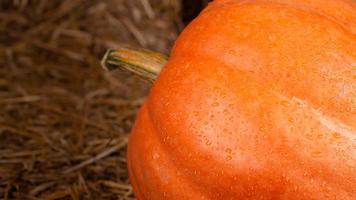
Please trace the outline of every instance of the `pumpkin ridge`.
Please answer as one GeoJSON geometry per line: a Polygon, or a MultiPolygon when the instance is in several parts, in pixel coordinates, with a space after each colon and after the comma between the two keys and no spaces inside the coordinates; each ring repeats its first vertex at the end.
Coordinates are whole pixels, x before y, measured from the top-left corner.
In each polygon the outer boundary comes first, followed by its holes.
{"type": "Polygon", "coordinates": [[[299,104],[300,106],[308,108],[313,115],[315,115],[317,120],[325,127],[335,132],[339,133],[345,137],[352,139],[350,140],[356,142],[356,133],[355,128],[337,120],[328,116],[325,114],[319,109],[314,108],[310,103],[305,100],[298,97],[293,96],[292,98],[289,98],[285,96],[280,94],[275,94],[279,97],[290,102],[295,102],[299,104]]]}
{"type": "MultiPolygon", "coordinates": [[[[157,166],[169,171],[173,174],[171,179],[173,179],[178,182],[186,188],[188,188],[192,191],[194,191],[194,194],[191,193],[189,194],[182,193],[179,197],[186,198],[194,196],[196,200],[199,195],[201,200],[205,200],[206,198],[202,188],[197,184],[190,180],[188,175],[182,173],[178,176],[175,174],[183,169],[180,167],[180,159],[178,162],[172,159],[169,149],[164,145],[163,140],[159,135],[160,130],[156,127],[150,115],[149,108],[148,104],[144,104],[144,105],[140,111],[144,117],[146,121],[145,123],[149,123],[152,129],[150,132],[154,135],[155,139],[154,140],[159,143],[155,144],[156,151],[158,149],[161,156],[165,158],[163,162],[160,166],[157,166]]],[[[134,152],[146,156],[144,157],[151,156],[152,152],[134,152]]],[[[150,199],[148,198],[144,198],[144,193],[141,192],[140,194],[143,200],[150,199]]],[[[149,164],[145,162],[145,165],[139,165],[141,166],[136,165],[136,167],[142,167],[145,171],[144,166],[149,164]]],[[[130,170],[133,176],[135,176],[135,171],[130,170]]],[[[139,183],[133,182],[134,185],[139,187],[139,183]]],[[[148,162],[152,162],[150,158],[148,162]]]]}

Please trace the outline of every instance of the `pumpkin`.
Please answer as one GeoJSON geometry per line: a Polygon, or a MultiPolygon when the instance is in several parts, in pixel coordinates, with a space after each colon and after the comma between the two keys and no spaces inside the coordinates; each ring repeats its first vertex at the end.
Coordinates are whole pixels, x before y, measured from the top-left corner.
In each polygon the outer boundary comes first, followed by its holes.
{"type": "Polygon", "coordinates": [[[184,30],[177,40],[168,61],[155,81],[148,97],[139,112],[129,140],[128,151],[128,167],[134,191],[139,200],[189,200],[252,199],[324,199],[338,199],[347,200],[356,199],[356,1],[350,0],[215,0],[184,30]]]}

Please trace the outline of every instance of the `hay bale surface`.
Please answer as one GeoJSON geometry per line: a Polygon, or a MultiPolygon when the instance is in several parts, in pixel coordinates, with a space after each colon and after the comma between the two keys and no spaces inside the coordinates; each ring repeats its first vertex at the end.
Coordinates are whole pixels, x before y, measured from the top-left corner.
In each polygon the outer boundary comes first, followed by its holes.
{"type": "Polygon", "coordinates": [[[122,72],[111,73],[103,71],[100,66],[100,60],[106,49],[119,46],[142,47],[167,53],[182,26],[178,17],[179,9],[178,0],[44,0],[0,0],[0,199],[135,199],[127,175],[125,154],[128,135],[137,111],[147,94],[149,87],[147,83],[122,72]]]}

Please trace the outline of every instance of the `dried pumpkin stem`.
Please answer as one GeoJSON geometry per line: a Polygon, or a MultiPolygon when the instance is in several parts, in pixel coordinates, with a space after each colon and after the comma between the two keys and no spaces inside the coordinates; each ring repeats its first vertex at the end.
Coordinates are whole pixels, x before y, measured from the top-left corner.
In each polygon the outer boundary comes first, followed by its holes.
{"type": "Polygon", "coordinates": [[[137,50],[125,48],[120,48],[116,49],[111,49],[107,51],[102,60],[102,67],[107,70],[111,71],[117,69],[131,72],[136,75],[148,81],[153,82],[156,78],[163,67],[166,63],[168,58],[167,56],[160,53],[155,52],[147,50],[137,50]]]}

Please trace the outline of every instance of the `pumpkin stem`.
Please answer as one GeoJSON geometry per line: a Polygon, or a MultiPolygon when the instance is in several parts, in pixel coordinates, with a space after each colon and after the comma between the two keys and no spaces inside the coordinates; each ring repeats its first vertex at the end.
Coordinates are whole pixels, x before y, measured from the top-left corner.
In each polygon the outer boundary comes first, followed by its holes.
{"type": "Polygon", "coordinates": [[[110,71],[117,69],[121,69],[122,70],[131,72],[136,75],[148,81],[153,82],[157,77],[161,70],[167,62],[168,57],[160,53],[147,50],[137,50],[125,48],[120,48],[116,49],[109,49],[105,54],[103,58],[101,63],[103,68],[110,71]]]}

